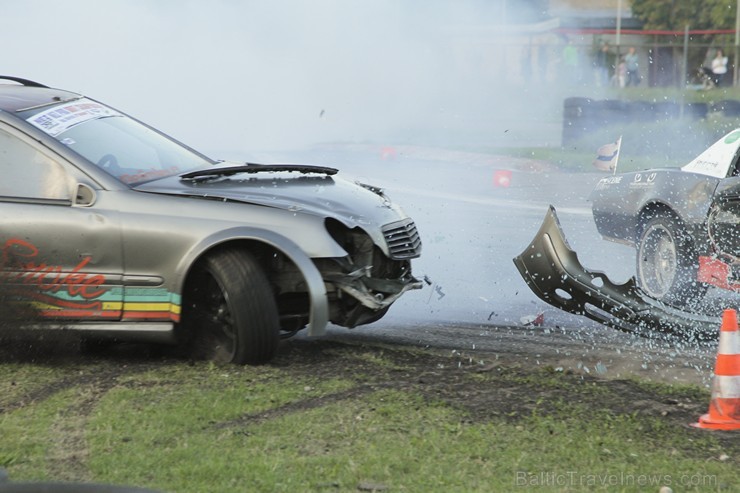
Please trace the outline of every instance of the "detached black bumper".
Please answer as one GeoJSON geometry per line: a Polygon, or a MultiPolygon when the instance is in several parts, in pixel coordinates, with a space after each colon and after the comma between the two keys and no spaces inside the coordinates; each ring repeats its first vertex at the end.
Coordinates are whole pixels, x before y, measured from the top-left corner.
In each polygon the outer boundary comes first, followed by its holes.
{"type": "Polygon", "coordinates": [[[625,331],[647,335],[663,332],[678,334],[688,339],[702,340],[717,337],[721,319],[685,312],[664,304],[647,296],[637,287],[633,278],[622,284],[614,284],[603,272],[586,270],[580,263],[577,254],[571,249],[565,238],[554,207],[550,206],[542,225],[532,242],[522,253],[513,259],[518,270],[531,290],[540,298],[551,305],[574,314],[582,315],[605,325],[625,331]]]}

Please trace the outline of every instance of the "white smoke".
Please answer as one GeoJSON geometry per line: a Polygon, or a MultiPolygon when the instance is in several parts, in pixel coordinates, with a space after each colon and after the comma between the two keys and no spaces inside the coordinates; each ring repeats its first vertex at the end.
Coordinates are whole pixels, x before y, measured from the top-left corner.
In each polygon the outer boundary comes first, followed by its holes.
{"type": "MultiPolygon", "coordinates": [[[[522,45],[542,38],[512,33],[502,22],[517,17],[515,7],[523,2],[482,1],[360,0],[187,1],[97,0],[28,0],[21,2],[2,0],[4,24],[0,37],[5,47],[0,73],[29,78],[51,86],[82,92],[142,119],[203,151],[289,148],[324,141],[424,141],[446,144],[461,139],[499,140],[512,126],[527,127],[525,120],[545,118],[558,125],[562,102],[560,95],[548,102],[554,86],[532,86],[528,78],[539,80],[530,68],[542,51],[522,45]]],[[[552,72],[556,54],[553,50],[543,70],[552,72]]]]}

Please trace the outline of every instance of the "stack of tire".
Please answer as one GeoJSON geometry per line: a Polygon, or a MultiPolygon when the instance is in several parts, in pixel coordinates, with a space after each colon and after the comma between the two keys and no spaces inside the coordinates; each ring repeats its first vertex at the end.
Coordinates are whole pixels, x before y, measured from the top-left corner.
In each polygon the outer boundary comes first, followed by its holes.
{"type": "Polygon", "coordinates": [[[676,102],[655,102],[612,100],[598,100],[582,97],[569,97],[564,100],[562,136],[562,146],[566,148],[591,133],[606,126],[623,126],[628,123],[639,122],[653,122],[683,118],[687,118],[695,120],[706,118],[709,111],[723,111],[725,116],[740,116],[740,102],[728,100],[713,104],[711,108],[707,103],[690,103],[683,105],[676,102]]]}

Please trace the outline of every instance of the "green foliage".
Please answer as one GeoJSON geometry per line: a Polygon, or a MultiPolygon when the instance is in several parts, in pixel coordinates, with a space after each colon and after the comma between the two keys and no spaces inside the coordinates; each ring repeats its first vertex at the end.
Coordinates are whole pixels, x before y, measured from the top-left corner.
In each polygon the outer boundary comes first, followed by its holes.
{"type": "Polygon", "coordinates": [[[15,463],[17,459],[17,457],[13,454],[12,454],[5,452],[1,452],[0,455],[0,467],[7,467],[15,463]]]}
{"type": "Polygon", "coordinates": [[[634,16],[643,22],[645,29],[682,30],[687,26],[693,29],[730,29],[735,27],[736,3],[725,0],[632,0],[631,9],[634,16]]]}
{"type": "Polygon", "coordinates": [[[699,4],[704,7],[702,11],[700,7],[701,19],[706,21],[709,28],[720,29],[731,29],[735,27],[737,3],[725,0],[705,0],[699,4]]]}

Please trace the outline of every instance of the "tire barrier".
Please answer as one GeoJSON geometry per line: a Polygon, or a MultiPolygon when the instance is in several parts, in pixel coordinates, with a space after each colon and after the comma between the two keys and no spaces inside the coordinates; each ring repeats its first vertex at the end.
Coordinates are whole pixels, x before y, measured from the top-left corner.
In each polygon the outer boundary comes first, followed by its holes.
{"type": "Polygon", "coordinates": [[[634,122],[654,122],[686,118],[694,120],[705,119],[710,112],[720,111],[725,116],[733,117],[740,116],[740,101],[728,100],[710,104],[704,103],[694,103],[682,104],[668,101],[656,102],[612,100],[598,100],[582,97],[569,97],[564,100],[563,111],[562,146],[565,147],[575,143],[579,139],[605,126],[618,125],[623,125],[634,122]]]}
{"type": "Polygon", "coordinates": [[[709,110],[713,112],[721,112],[723,116],[730,117],[736,117],[740,116],[740,101],[732,100],[723,100],[718,102],[710,104],[709,110]]]}

